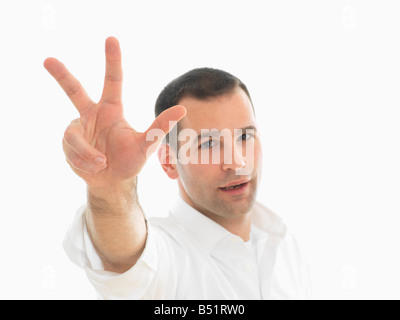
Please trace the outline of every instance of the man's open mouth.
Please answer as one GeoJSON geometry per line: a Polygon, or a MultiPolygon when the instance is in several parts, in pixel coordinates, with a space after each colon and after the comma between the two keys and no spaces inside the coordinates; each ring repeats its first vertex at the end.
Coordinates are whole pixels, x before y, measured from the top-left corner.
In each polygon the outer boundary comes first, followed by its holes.
{"type": "Polygon", "coordinates": [[[248,182],[245,182],[230,186],[226,187],[219,188],[220,190],[226,194],[233,195],[240,195],[246,192],[248,188],[249,184],[250,181],[246,181],[248,182]]]}
{"type": "Polygon", "coordinates": [[[249,184],[248,183],[247,181],[246,183],[244,183],[237,185],[229,187],[224,188],[220,188],[220,189],[225,190],[230,190],[239,189],[245,185],[249,184]]]}

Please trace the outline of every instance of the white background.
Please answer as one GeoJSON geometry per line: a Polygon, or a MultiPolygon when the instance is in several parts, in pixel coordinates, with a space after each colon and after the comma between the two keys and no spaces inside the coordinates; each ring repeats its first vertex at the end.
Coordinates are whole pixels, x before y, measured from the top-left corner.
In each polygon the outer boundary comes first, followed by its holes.
{"type": "MultiPolygon", "coordinates": [[[[206,66],[224,69],[237,76],[247,84],[253,97],[262,133],[265,159],[259,200],[283,217],[291,230],[295,233],[309,262],[314,284],[315,299],[400,299],[400,231],[400,152],[399,148],[400,90],[399,1],[313,0],[263,0],[99,1],[1,0],[0,5],[0,103],[1,107],[0,128],[0,195],[1,199],[0,242],[0,299],[96,299],[95,294],[84,273],[69,261],[62,248],[62,240],[77,208],[85,202],[85,185],[69,168],[65,162],[61,146],[64,130],[78,114],[63,92],[41,65],[46,57],[54,56],[62,60],[83,84],[93,99],[99,99],[102,88],[104,71],[104,42],[107,36],[116,36],[120,40],[123,52],[125,77],[124,96],[126,115],[134,129],[145,131],[153,120],[153,106],[160,91],[169,81],[191,69],[206,66]]],[[[177,194],[176,183],[167,179],[154,154],[140,177],[140,201],[147,215],[165,215],[177,194]]]]}

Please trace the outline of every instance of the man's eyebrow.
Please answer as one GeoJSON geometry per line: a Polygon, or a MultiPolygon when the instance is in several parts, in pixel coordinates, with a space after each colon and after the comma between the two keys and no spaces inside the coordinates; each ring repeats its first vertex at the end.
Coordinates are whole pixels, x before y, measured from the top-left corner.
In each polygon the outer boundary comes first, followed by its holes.
{"type": "MultiPolygon", "coordinates": [[[[202,138],[207,137],[211,137],[220,136],[220,131],[216,129],[203,129],[207,131],[202,133],[201,133],[197,136],[197,140],[200,141],[202,138]]],[[[243,128],[235,129],[234,130],[245,132],[248,130],[254,130],[255,133],[257,133],[257,127],[251,125],[243,128]]]]}
{"type": "Polygon", "coordinates": [[[254,130],[255,134],[256,133],[258,132],[257,127],[256,127],[252,125],[249,126],[238,130],[242,130],[244,132],[248,130],[254,130]]]}

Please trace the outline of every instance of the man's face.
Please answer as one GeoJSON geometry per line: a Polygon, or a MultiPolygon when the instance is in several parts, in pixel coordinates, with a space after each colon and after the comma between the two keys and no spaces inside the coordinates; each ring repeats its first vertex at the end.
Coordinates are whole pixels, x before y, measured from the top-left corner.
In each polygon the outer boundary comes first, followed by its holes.
{"type": "Polygon", "coordinates": [[[180,123],[181,134],[185,130],[198,134],[216,131],[225,134],[215,136],[211,138],[207,134],[201,138],[188,140],[180,143],[180,153],[185,146],[185,156],[190,153],[193,161],[193,151],[198,151],[198,161],[181,162],[183,153],[178,159],[176,166],[179,188],[182,196],[191,206],[214,220],[239,217],[246,215],[254,205],[261,173],[262,157],[262,151],[253,109],[250,100],[244,91],[238,87],[233,93],[206,101],[202,101],[191,98],[183,98],[179,103],[187,108],[187,115],[180,123]],[[222,188],[244,182],[248,182],[239,189],[228,189],[222,188]],[[219,154],[219,158],[212,158],[214,153],[219,154]],[[251,128],[249,131],[239,129],[251,128]]]}

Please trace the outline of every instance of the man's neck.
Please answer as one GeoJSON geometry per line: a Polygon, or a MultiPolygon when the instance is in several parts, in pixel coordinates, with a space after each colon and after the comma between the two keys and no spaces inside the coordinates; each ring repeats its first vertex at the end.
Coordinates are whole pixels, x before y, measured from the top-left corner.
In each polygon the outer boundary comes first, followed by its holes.
{"type": "Polygon", "coordinates": [[[188,204],[193,208],[202,214],[215,222],[224,228],[231,233],[238,236],[245,242],[249,241],[250,239],[251,221],[251,217],[250,213],[245,214],[235,217],[227,217],[219,215],[198,206],[187,196],[180,193],[181,198],[188,204]]]}

